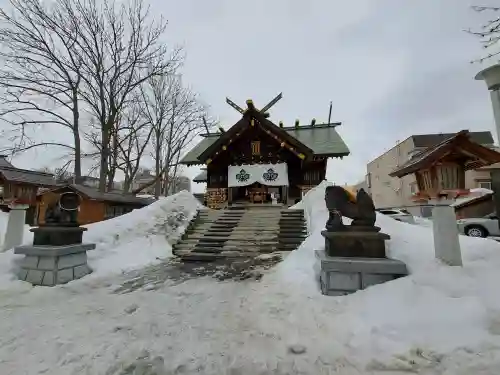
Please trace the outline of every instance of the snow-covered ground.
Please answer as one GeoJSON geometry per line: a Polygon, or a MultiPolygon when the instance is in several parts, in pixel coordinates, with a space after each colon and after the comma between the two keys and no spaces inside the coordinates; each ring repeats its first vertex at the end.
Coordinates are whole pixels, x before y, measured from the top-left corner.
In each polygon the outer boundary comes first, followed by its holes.
{"type": "MultiPolygon", "coordinates": [[[[200,205],[196,199],[186,190],[175,195],[164,197],[146,207],[107,221],[86,225],[88,231],[84,233],[84,241],[97,244],[96,249],[88,252],[88,263],[94,271],[92,275],[85,278],[86,282],[90,279],[117,274],[142,267],[159,261],[172,255],[171,245],[184,231],[186,224],[192,219],[200,205]]],[[[0,290],[16,286],[26,288],[26,283],[16,281],[16,260],[23,256],[14,255],[12,250],[5,253],[0,253],[0,290]]],[[[7,225],[8,214],[0,212],[0,231],[3,239],[3,234],[7,225]]],[[[24,243],[28,244],[32,243],[33,235],[29,230],[29,226],[25,226],[24,243]]]]}
{"type": "MultiPolygon", "coordinates": [[[[293,252],[259,282],[219,282],[210,278],[195,279],[153,291],[142,290],[126,294],[112,294],[118,278],[112,275],[81,280],[55,288],[8,289],[0,294],[0,374],[90,374],[94,375],[187,374],[398,374],[408,373],[457,375],[500,373],[500,301],[497,290],[500,279],[500,244],[494,241],[461,236],[464,268],[452,268],[441,265],[433,258],[432,228],[402,223],[378,214],[377,224],[392,237],[388,244],[388,254],[407,263],[413,275],[343,297],[325,297],[320,294],[314,270],[314,250],[323,247],[321,232],[327,216],[324,200],[325,183],[309,192],[300,204],[305,210],[311,234],[299,249],[293,252]],[[291,354],[290,347],[303,354],[291,354]]],[[[147,221],[149,216],[137,211],[122,219],[122,224],[104,223],[109,227],[94,235],[89,229],[89,240],[100,240],[101,254],[110,253],[118,263],[122,244],[137,241],[135,252],[148,251],[146,243],[132,233],[137,217],[147,221]],[[120,237],[114,243],[117,230],[120,237]]],[[[124,245],[125,259],[134,254],[124,245]]],[[[152,229],[142,229],[141,236],[152,229]]]]}

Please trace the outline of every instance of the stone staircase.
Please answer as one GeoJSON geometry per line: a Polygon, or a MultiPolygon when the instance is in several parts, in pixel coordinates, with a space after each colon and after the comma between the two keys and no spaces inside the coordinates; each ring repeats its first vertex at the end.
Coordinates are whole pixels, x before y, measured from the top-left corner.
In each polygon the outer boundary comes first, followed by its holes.
{"type": "Polygon", "coordinates": [[[179,242],[173,246],[174,254],[178,256],[185,261],[211,261],[228,258],[254,257],[264,253],[270,253],[278,251],[291,251],[297,248],[306,237],[307,233],[303,214],[303,210],[296,210],[286,209],[281,206],[249,205],[245,206],[235,206],[222,210],[212,210],[208,209],[200,210],[196,218],[179,242]]]}

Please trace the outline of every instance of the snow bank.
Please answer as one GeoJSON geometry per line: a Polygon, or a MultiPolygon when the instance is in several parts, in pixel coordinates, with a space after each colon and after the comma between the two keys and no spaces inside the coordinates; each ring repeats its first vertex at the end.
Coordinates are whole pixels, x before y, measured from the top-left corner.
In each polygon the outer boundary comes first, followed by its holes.
{"type": "MultiPolygon", "coordinates": [[[[157,201],[145,207],[106,221],[86,225],[88,231],[84,233],[84,242],[96,243],[96,249],[88,252],[88,263],[94,271],[92,275],[85,278],[87,280],[98,277],[124,272],[145,266],[171,256],[171,244],[177,240],[184,231],[188,222],[192,219],[200,205],[191,193],[184,191],[168,197],[162,197],[157,201]]],[[[0,254],[0,289],[13,287],[13,283],[19,285],[15,277],[16,261],[23,257],[14,254],[11,250],[0,254]]],[[[26,225],[24,244],[32,243],[32,234],[26,225]]],[[[7,214],[0,215],[0,227],[6,227],[7,214]]]]}
{"type": "Polygon", "coordinates": [[[270,301],[279,297],[281,309],[287,309],[289,315],[286,323],[273,319],[260,322],[274,335],[285,335],[285,326],[294,329],[287,334],[314,351],[314,355],[324,356],[326,347],[331,351],[345,354],[377,369],[388,370],[403,370],[434,361],[434,366],[445,356],[454,356],[456,369],[460,368],[457,361],[468,362],[463,360],[468,354],[481,352],[487,348],[499,356],[500,334],[500,304],[497,287],[500,283],[500,244],[492,240],[459,236],[465,267],[448,267],[434,259],[432,228],[404,223],[377,213],[377,225],[392,237],[387,243],[388,256],[405,262],[411,272],[410,276],[369,288],[346,297],[321,297],[315,267],[314,250],[324,249],[324,240],[320,233],[327,219],[327,213],[324,201],[324,190],[330,183],[324,182],[306,195],[301,203],[305,211],[311,234],[297,251],[291,253],[277,268],[274,274],[265,279],[266,285],[259,298],[270,301]],[[309,337],[305,334],[315,329],[315,333],[309,337]]]}

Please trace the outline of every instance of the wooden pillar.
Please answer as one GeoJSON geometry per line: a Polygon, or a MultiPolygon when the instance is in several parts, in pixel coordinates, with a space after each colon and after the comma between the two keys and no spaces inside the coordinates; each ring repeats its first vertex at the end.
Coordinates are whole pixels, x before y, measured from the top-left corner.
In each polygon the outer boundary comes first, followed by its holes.
{"type": "Polygon", "coordinates": [[[228,205],[232,205],[233,197],[233,187],[229,187],[228,185],[228,205]]]}

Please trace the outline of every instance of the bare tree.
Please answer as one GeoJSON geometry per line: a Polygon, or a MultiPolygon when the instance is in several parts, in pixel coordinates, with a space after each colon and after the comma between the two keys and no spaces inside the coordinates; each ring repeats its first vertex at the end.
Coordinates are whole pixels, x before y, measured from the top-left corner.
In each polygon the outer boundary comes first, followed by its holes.
{"type": "Polygon", "coordinates": [[[13,126],[10,139],[15,145],[7,150],[15,153],[42,146],[55,146],[67,149],[73,155],[74,173],[78,179],[81,175],[80,110],[79,91],[82,77],[81,62],[74,47],[78,32],[68,22],[69,17],[64,2],[56,1],[50,8],[38,0],[10,0],[11,10],[0,9],[0,88],[4,91],[2,101],[1,118],[13,126]],[[40,141],[40,134],[50,128],[55,132],[60,128],[70,130],[74,144],[46,141],[40,141]],[[38,140],[32,137],[36,131],[38,140]]]}
{"type": "Polygon", "coordinates": [[[78,31],[77,43],[84,62],[82,95],[98,123],[100,132],[100,190],[105,191],[109,172],[109,166],[116,148],[113,137],[120,114],[132,98],[134,93],[143,82],[152,77],[167,75],[177,66],[178,50],[171,52],[161,40],[167,23],[162,19],[155,21],[150,15],[149,7],[145,6],[143,0],[133,0],[128,4],[119,4],[112,0],[64,0],[72,1],[77,12],[80,16],[74,26],[78,31]]]}
{"type": "Polygon", "coordinates": [[[472,62],[482,62],[492,58],[500,54],[499,42],[500,38],[500,18],[498,15],[500,7],[484,6],[472,6],[473,10],[478,13],[485,12],[494,13],[496,17],[488,20],[485,23],[480,29],[476,30],[469,29],[465,31],[479,38],[483,47],[486,51],[486,55],[472,62]]]}
{"type": "Polygon", "coordinates": [[[207,110],[200,102],[196,95],[188,89],[183,87],[179,76],[174,75],[150,77],[141,87],[144,115],[150,124],[152,131],[151,143],[153,148],[151,154],[155,164],[154,171],[155,176],[154,180],[140,187],[133,192],[136,193],[154,184],[156,197],[168,190],[169,179],[176,170],[181,153],[205,127],[204,120],[207,110]]]}
{"type": "Polygon", "coordinates": [[[120,122],[123,124],[117,133],[116,142],[116,168],[122,171],[125,176],[123,187],[123,192],[129,192],[135,177],[141,169],[140,165],[149,142],[153,134],[152,129],[142,115],[142,109],[141,111],[142,102],[138,100],[133,105],[128,107],[120,122]]]}

